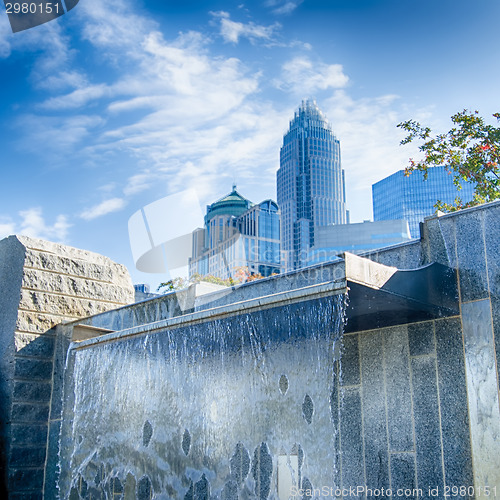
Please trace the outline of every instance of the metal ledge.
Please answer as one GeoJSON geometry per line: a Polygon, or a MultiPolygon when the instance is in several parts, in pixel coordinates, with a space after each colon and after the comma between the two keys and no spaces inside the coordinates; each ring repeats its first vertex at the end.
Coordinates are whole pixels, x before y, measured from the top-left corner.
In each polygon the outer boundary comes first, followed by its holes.
{"type": "Polygon", "coordinates": [[[457,315],[459,314],[457,276],[454,269],[435,263],[413,270],[400,270],[373,262],[367,259],[350,254],[344,254],[349,301],[346,312],[347,320],[345,331],[350,332],[373,329],[457,315]]]}

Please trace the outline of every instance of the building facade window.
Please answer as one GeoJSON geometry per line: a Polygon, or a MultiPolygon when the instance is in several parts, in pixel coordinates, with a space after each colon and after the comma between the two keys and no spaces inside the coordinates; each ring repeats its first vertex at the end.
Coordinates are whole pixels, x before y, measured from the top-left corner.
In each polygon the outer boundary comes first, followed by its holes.
{"type": "Polygon", "coordinates": [[[453,182],[453,178],[443,166],[428,169],[428,176],[425,180],[422,172],[416,171],[406,177],[403,169],[372,185],[372,193],[374,221],[404,219],[408,221],[412,238],[420,237],[419,228],[419,223],[436,212],[434,206],[438,200],[451,205],[458,196],[464,202],[472,200],[475,184],[463,181],[459,191],[453,182]]]}
{"type": "Polygon", "coordinates": [[[271,200],[266,200],[256,205],[240,195],[233,185],[233,192],[208,206],[205,218],[205,230],[198,229],[193,232],[193,256],[190,260],[189,267],[190,276],[196,273],[203,275],[210,274],[225,279],[231,276],[237,269],[242,267],[247,268],[249,273],[258,272],[265,276],[280,272],[280,213],[277,203],[271,200]]]}
{"type": "Polygon", "coordinates": [[[344,174],[341,166],[340,143],[334,134],[330,125],[314,101],[303,101],[290,124],[289,130],[283,138],[283,143],[280,153],[280,167],[277,173],[277,200],[280,208],[283,231],[281,235],[281,248],[287,261],[282,263],[286,270],[298,269],[307,263],[301,256],[306,255],[310,247],[314,245],[316,227],[331,224],[345,224],[348,220],[345,199],[344,174]]]}

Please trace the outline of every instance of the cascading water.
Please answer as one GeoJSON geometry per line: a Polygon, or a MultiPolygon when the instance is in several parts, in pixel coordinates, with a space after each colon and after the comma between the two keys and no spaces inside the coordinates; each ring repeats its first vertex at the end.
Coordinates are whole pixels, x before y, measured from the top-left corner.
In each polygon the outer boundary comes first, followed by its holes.
{"type": "Polygon", "coordinates": [[[291,487],[307,489],[333,486],[336,463],[334,388],[334,342],[341,337],[344,312],[344,295],[334,295],[248,313],[243,307],[241,314],[138,335],[72,350],[72,370],[68,369],[66,385],[71,396],[65,405],[61,441],[60,493],[62,498],[137,498],[141,500],[155,498],[202,499],[289,498],[291,487]]]}

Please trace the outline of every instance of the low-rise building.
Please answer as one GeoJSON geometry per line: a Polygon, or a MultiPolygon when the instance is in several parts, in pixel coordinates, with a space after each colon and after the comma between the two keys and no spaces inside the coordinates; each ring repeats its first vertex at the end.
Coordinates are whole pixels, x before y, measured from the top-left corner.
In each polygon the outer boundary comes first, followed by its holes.
{"type": "Polygon", "coordinates": [[[411,239],[407,220],[384,220],[382,221],[365,221],[360,223],[320,226],[316,226],[316,233],[315,246],[308,251],[307,259],[308,265],[335,260],[340,253],[347,252],[357,254],[405,242],[411,239]]]}

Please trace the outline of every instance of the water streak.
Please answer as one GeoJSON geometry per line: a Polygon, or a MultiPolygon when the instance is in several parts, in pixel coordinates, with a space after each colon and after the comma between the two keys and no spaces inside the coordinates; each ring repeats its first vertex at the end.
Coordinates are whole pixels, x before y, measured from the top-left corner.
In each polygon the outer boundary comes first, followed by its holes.
{"type": "Polygon", "coordinates": [[[333,296],[298,303],[171,329],[167,329],[74,351],[74,369],[68,371],[68,385],[74,388],[64,412],[71,424],[62,431],[60,491],[63,498],[69,498],[72,490],[85,498],[92,488],[111,498],[114,492],[139,498],[239,498],[255,495],[261,499],[278,499],[277,458],[284,450],[298,456],[299,470],[292,473],[294,484],[332,485],[335,466],[335,430],[332,420],[331,396],[334,389],[334,343],[341,336],[344,310],[343,296],[333,296]]]}

